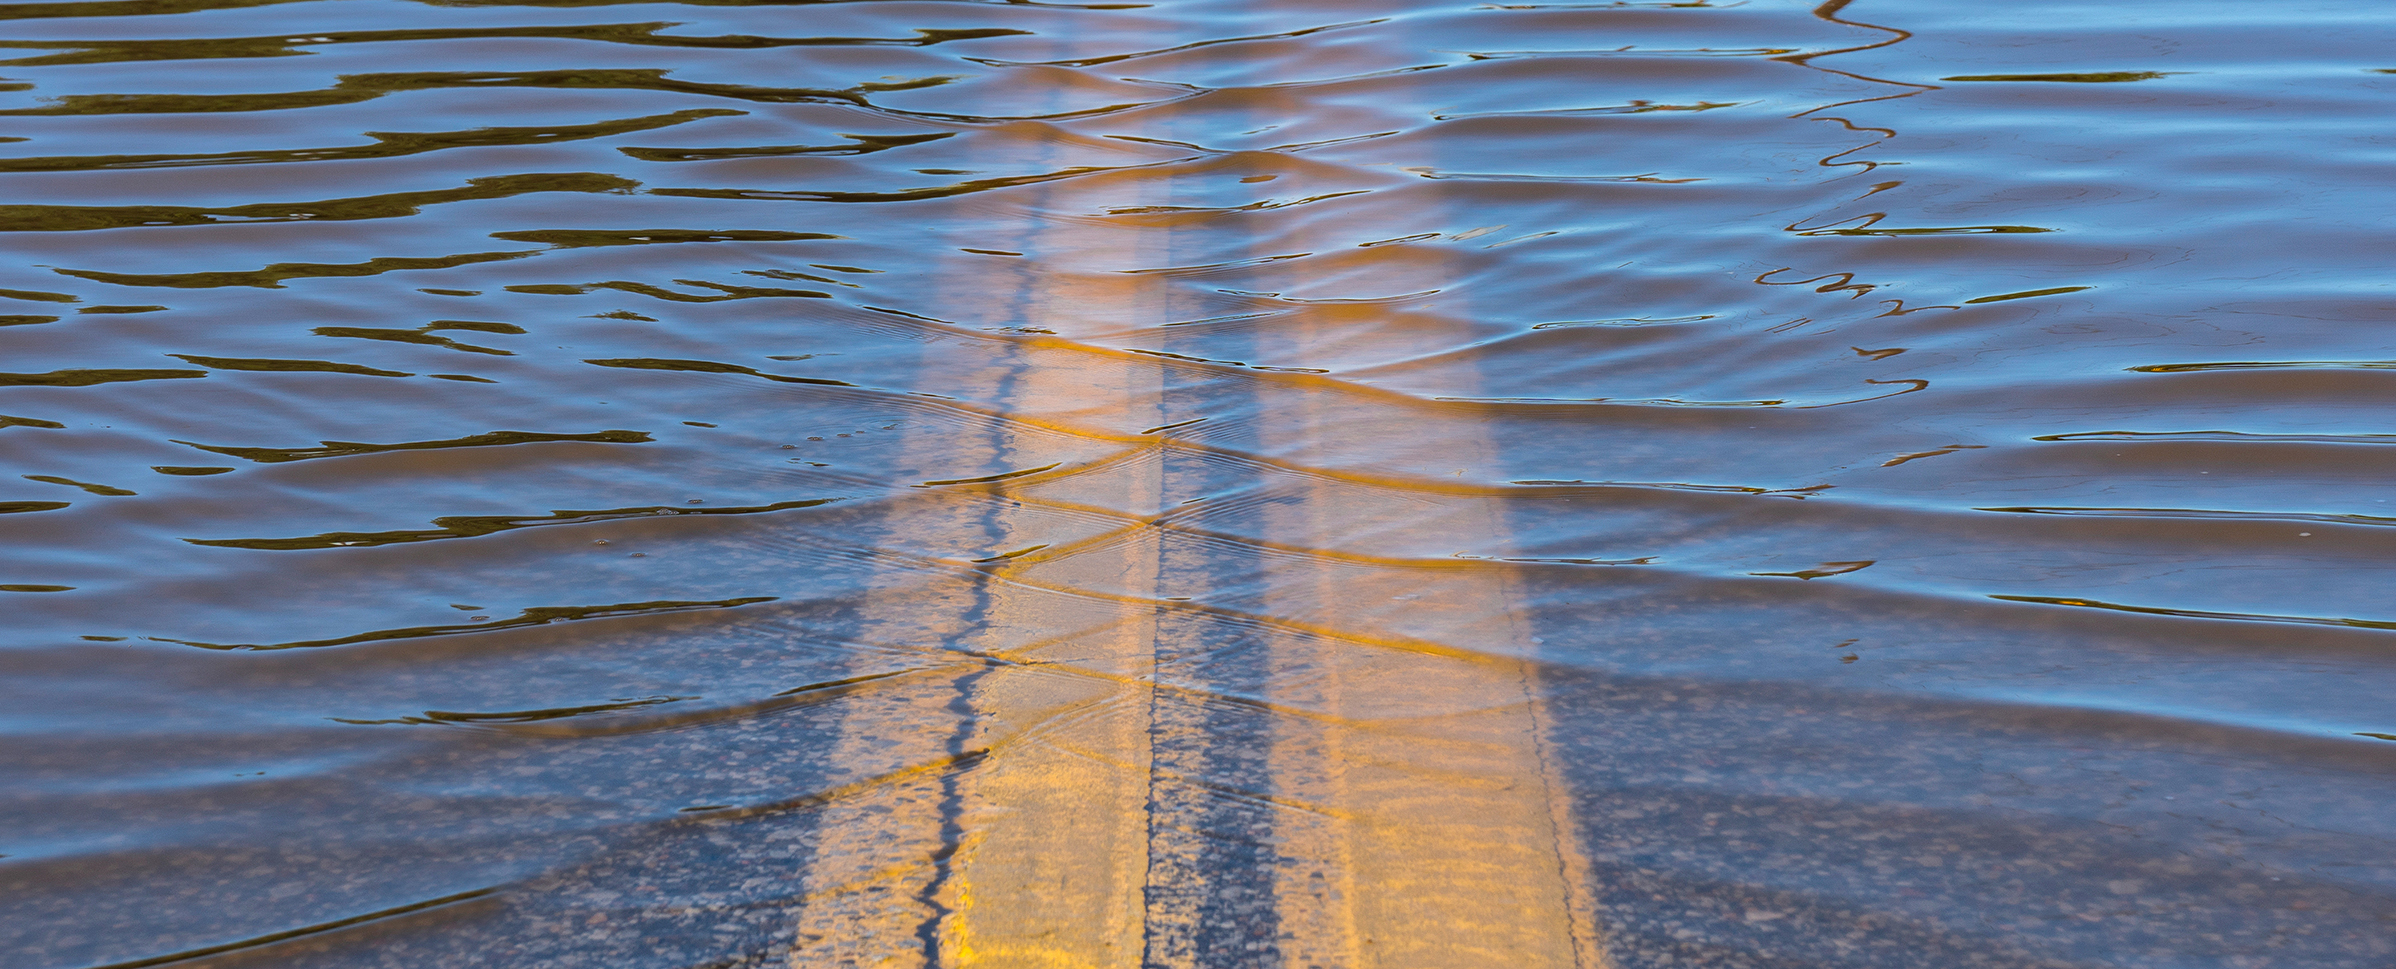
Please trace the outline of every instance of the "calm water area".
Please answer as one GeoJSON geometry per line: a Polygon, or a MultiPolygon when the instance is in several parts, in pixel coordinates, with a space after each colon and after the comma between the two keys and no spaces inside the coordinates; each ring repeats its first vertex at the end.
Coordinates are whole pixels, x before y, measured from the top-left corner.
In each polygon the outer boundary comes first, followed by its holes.
{"type": "Polygon", "coordinates": [[[1416,0],[99,0],[0,4],[0,967],[1472,969],[2266,969],[2388,969],[2396,958],[2396,11],[2390,0],[1679,0],[1673,3],[1416,0]]]}

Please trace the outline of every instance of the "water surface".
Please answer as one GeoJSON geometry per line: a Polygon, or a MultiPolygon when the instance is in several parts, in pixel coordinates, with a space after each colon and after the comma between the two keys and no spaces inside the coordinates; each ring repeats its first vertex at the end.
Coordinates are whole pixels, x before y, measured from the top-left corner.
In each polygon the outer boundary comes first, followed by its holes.
{"type": "Polygon", "coordinates": [[[1899,967],[2384,967],[2396,960],[2396,596],[2394,277],[2396,8],[2371,0],[2024,2],[809,2],[103,0],[0,5],[0,670],[0,963],[37,969],[152,966],[1899,967]]]}

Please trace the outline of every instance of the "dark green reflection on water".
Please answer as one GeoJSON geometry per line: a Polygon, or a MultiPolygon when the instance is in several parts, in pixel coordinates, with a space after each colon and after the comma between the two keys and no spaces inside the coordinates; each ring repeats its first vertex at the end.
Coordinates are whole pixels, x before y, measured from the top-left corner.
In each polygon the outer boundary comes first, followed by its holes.
{"type": "Polygon", "coordinates": [[[346,147],[242,151],[206,154],[161,154],[39,157],[0,159],[0,172],[96,171],[101,170],[359,160],[399,157],[451,149],[556,143],[589,139],[678,125],[702,119],[743,114],[729,109],[707,108],[579,125],[477,128],[459,131],[402,133],[364,132],[376,144],[346,147]]]}
{"type": "Polygon", "coordinates": [[[183,539],[193,545],[275,551],[288,551],[389,545],[457,538],[473,538],[521,528],[679,515],[749,515],[821,506],[841,499],[828,498],[787,501],[755,506],[694,508],[661,505],[598,510],[561,510],[538,516],[449,516],[432,519],[436,529],[369,532],[333,532],[303,537],[271,539],[183,539]]]}
{"type": "MultiPolygon", "coordinates": [[[[156,206],[0,205],[0,231],[72,231],[136,227],[296,221],[338,221],[405,217],[419,214],[425,206],[473,200],[501,199],[535,192],[628,192],[640,184],[629,179],[597,173],[499,175],[470,179],[467,188],[390,194],[313,202],[252,204],[226,207],[156,206]]],[[[60,294],[36,294],[17,298],[46,299],[60,294]]],[[[73,302],[72,296],[56,301],[73,302]]]]}
{"type": "Polygon", "coordinates": [[[320,447],[290,449],[255,447],[212,446],[183,441],[174,442],[198,449],[268,464],[387,452],[507,446],[527,444],[571,442],[616,444],[649,442],[653,438],[645,431],[609,430],[589,433],[567,434],[534,432],[500,431],[443,440],[379,444],[323,440],[320,447]]]}

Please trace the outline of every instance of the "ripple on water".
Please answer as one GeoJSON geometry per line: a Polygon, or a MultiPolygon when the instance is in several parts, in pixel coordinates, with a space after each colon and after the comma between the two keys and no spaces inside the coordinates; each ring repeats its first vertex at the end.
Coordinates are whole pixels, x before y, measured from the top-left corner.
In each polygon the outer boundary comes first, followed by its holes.
{"type": "Polygon", "coordinates": [[[0,245],[0,668],[18,691],[0,718],[0,944],[33,969],[253,960],[305,966],[1077,965],[1104,966],[2386,966],[2396,955],[2388,529],[2385,120],[2396,9],[2366,0],[2067,2],[1175,3],[597,3],[103,0],[0,4],[0,245]]]}

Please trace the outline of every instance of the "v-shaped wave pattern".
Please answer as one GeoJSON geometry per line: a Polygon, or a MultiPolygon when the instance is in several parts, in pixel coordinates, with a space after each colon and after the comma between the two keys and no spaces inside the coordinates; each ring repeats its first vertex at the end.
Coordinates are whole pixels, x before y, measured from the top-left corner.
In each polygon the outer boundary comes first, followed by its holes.
{"type": "Polygon", "coordinates": [[[0,963],[34,969],[149,967],[1068,967],[1148,969],[2353,967],[2396,962],[2396,626],[2388,143],[2396,8],[2371,0],[1648,2],[101,0],[0,6],[0,671],[0,963]]]}

